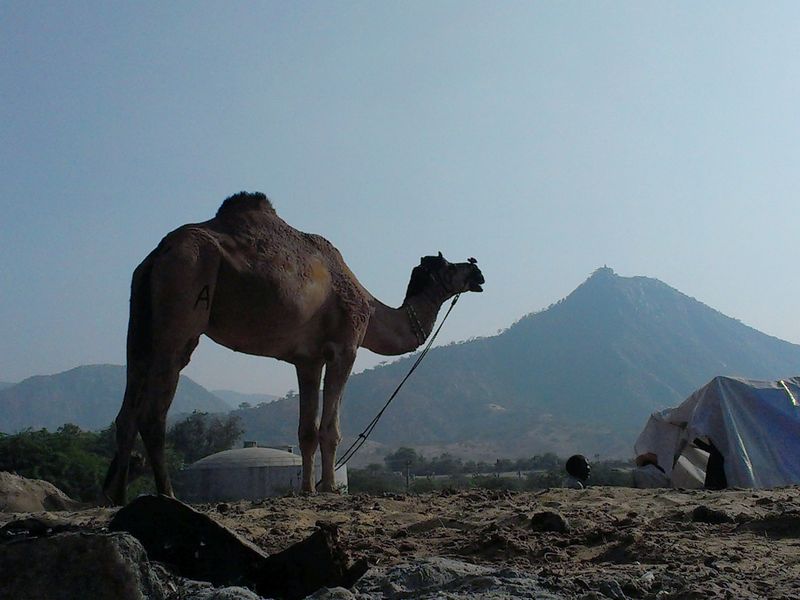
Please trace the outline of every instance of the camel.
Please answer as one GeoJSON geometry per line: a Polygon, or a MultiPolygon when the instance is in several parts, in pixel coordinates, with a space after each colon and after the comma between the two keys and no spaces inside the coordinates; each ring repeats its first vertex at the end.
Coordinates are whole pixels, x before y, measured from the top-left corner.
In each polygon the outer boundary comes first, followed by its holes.
{"type": "Polygon", "coordinates": [[[320,492],[333,492],[336,449],[340,440],[339,415],[342,394],[359,347],[387,356],[404,354],[420,347],[430,335],[441,305],[454,295],[468,291],[481,292],[484,278],[474,259],[453,265],[439,255],[423,257],[413,271],[402,306],[393,309],[374,298],[357,280],[336,248],[321,236],[300,232],[281,220],[265,194],[241,192],[225,200],[214,218],[202,223],[185,225],[168,234],[133,272],[127,345],[127,382],[122,405],[115,422],[117,448],[102,489],[112,504],[124,505],[130,458],[137,431],[141,434],[159,494],[174,496],[164,459],[166,416],[175,392],[180,371],[188,364],[202,334],[237,352],[274,358],[293,364],[298,378],[300,413],[298,435],[302,461],[302,491],[315,492],[313,469],[315,452],[320,448],[322,468],[320,492]],[[318,423],[320,384],[324,367],[322,413],[318,423]]]}

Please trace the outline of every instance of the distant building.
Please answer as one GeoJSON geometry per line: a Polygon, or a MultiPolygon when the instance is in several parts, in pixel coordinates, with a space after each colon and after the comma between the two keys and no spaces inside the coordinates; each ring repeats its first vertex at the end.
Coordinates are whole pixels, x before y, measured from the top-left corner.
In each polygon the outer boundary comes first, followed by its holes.
{"type": "MultiPolygon", "coordinates": [[[[267,447],[257,447],[254,443],[246,442],[244,448],[228,450],[202,458],[180,472],[175,483],[177,495],[185,501],[197,503],[245,500],[255,500],[300,491],[301,484],[302,460],[300,456],[286,450],[267,447]]],[[[336,472],[336,482],[346,493],[347,487],[346,465],[336,472]]],[[[314,467],[319,480],[320,474],[319,459],[314,467]]]]}

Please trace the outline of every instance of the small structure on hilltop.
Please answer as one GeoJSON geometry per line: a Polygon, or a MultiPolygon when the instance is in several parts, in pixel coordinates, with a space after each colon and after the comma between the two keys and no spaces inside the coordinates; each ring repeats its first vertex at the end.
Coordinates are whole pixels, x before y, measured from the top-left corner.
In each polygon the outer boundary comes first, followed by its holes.
{"type": "MultiPolygon", "coordinates": [[[[180,472],[176,485],[179,495],[187,502],[199,503],[225,501],[254,500],[300,491],[302,480],[302,457],[291,452],[291,447],[259,447],[253,442],[245,442],[245,447],[223,451],[200,459],[180,472]]],[[[338,489],[347,490],[347,473],[345,465],[334,474],[338,489]]],[[[319,476],[319,464],[315,464],[315,470],[319,476]]]]}

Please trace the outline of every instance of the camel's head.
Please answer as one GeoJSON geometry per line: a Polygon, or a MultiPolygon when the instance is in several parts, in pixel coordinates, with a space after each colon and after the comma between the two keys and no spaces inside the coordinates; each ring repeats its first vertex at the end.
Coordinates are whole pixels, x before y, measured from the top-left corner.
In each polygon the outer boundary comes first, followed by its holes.
{"type": "Polygon", "coordinates": [[[483,275],[477,264],[476,259],[472,258],[463,263],[451,263],[444,258],[441,252],[437,256],[428,256],[421,258],[420,265],[413,270],[407,293],[407,297],[418,293],[429,285],[437,285],[444,289],[450,296],[468,291],[483,292],[482,284],[486,283],[483,275]]]}

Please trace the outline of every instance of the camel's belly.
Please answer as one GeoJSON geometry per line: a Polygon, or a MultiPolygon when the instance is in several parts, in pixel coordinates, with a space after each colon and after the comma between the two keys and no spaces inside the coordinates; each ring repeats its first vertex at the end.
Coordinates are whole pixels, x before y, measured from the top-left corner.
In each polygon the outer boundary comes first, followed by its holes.
{"type": "Polygon", "coordinates": [[[216,342],[235,351],[256,356],[270,357],[294,363],[298,359],[303,358],[308,359],[321,358],[320,349],[322,344],[316,344],[306,339],[298,339],[298,335],[280,336],[265,334],[255,337],[251,335],[244,337],[233,332],[216,330],[210,327],[206,335],[216,342]]]}
{"type": "Polygon", "coordinates": [[[261,356],[268,356],[286,360],[290,360],[299,356],[311,356],[315,354],[325,336],[324,329],[324,312],[321,306],[310,306],[304,303],[292,302],[276,302],[272,299],[261,297],[254,302],[245,306],[234,305],[221,301],[212,308],[206,334],[216,342],[239,352],[261,356]]]}
{"type": "Polygon", "coordinates": [[[349,342],[338,338],[356,335],[352,329],[341,325],[350,323],[346,308],[348,304],[342,301],[333,289],[331,273],[321,259],[315,256],[300,258],[296,256],[277,261],[236,268],[232,265],[223,265],[214,291],[206,334],[216,342],[240,352],[290,361],[300,357],[315,358],[321,356],[323,345],[328,341],[349,342]]]}

